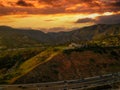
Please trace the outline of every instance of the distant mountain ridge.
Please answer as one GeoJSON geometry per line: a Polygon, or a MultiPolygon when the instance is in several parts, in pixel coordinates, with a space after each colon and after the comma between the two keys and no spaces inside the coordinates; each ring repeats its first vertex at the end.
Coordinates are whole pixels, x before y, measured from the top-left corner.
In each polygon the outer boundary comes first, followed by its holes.
{"type": "Polygon", "coordinates": [[[40,44],[41,43],[36,40],[32,38],[27,35],[26,35],[23,33],[21,33],[22,29],[21,31],[19,30],[14,29],[10,27],[4,26],[0,26],[0,48],[18,48],[29,47],[33,46],[31,47],[35,46],[39,46],[40,44]]]}
{"type": "MultiPolygon", "coordinates": [[[[99,25],[95,25],[82,28],[67,32],[53,32],[45,33],[41,31],[37,30],[28,29],[28,30],[21,29],[17,29],[6,26],[0,26],[0,36],[1,38],[1,33],[5,38],[8,33],[9,35],[14,37],[12,38],[16,38],[16,35],[20,35],[20,37],[23,37],[24,36],[34,41],[35,42],[44,44],[51,45],[55,45],[64,44],[72,42],[79,43],[83,41],[86,41],[95,40],[105,36],[114,35],[120,35],[120,24],[109,24],[111,25],[103,24],[97,24],[99,25]]],[[[9,38],[11,38],[10,36],[9,38]]]]}

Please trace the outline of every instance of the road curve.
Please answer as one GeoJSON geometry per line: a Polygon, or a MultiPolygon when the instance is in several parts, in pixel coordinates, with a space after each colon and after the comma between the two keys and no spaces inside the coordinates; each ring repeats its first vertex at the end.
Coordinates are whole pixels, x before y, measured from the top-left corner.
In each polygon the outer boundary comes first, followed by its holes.
{"type": "Polygon", "coordinates": [[[81,79],[71,80],[62,81],[52,82],[42,83],[26,84],[22,84],[6,85],[0,85],[0,90],[80,90],[89,88],[94,87],[100,86],[107,85],[115,83],[120,82],[120,72],[116,72],[118,73],[114,73],[98,76],[90,77],[81,79]]]}

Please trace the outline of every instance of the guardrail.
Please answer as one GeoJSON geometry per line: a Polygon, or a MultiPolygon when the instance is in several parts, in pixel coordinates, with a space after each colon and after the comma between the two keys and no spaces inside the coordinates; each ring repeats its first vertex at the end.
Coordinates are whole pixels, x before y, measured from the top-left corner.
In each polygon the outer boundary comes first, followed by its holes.
{"type": "MultiPolygon", "coordinates": [[[[95,87],[100,86],[107,85],[115,83],[120,82],[120,72],[116,72],[118,73],[115,73],[103,75],[91,77],[81,79],[71,80],[60,81],[54,82],[41,83],[27,84],[22,84],[6,85],[0,85],[1,88],[5,88],[4,89],[5,90],[13,90],[11,89],[9,88],[21,88],[21,89],[22,90],[22,88],[37,88],[36,87],[38,88],[33,90],[79,90],[77,89],[81,90],[87,88],[95,87]]],[[[24,89],[26,90],[28,89],[24,89]]],[[[3,90],[1,89],[0,89],[1,90],[3,90]]]]}

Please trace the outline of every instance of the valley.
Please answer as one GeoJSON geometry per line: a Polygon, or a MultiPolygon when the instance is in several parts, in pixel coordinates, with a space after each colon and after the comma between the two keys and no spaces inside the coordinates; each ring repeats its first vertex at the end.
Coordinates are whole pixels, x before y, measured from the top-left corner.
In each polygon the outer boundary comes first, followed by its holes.
{"type": "Polygon", "coordinates": [[[68,32],[62,32],[54,33],[52,32],[46,33],[36,30],[25,30],[15,29],[10,27],[4,26],[0,26],[0,84],[21,84],[37,83],[54,82],[68,80],[82,79],[83,78],[92,77],[106,74],[120,72],[120,25],[118,24],[111,25],[97,24],[99,25],[95,25],[75,30],[68,32]]]}

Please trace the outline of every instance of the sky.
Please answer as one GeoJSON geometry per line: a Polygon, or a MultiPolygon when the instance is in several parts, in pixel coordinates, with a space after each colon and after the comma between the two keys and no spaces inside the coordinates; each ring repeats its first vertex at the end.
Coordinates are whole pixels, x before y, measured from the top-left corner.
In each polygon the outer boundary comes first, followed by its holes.
{"type": "Polygon", "coordinates": [[[86,26],[88,26],[96,24],[113,24],[120,23],[120,0],[0,0],[0,25],[4,25],[9,26],[16,28],[29,28],[41,30],[45,32],[52,32],[67,31],[86,26]]]}

